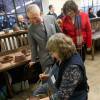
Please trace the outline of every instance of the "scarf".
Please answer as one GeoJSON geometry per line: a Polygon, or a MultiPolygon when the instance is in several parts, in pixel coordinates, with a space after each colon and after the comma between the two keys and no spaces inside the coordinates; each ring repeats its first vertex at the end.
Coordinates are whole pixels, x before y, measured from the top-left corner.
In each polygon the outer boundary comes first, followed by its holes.
{"type": "Polygon", "coordinates": [[[76,34],[76,47],[77,49],[81,49],[82,48],[83,38],[81,28],[81,17],[82,16],[79,15],[75,16],[75,22],[76,34]]]}

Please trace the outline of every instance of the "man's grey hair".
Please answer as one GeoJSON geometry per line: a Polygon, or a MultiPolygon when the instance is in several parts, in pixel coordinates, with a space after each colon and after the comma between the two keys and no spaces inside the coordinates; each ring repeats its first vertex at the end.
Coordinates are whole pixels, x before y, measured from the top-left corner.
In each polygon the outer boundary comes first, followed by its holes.
{"type": "Polygon", "coordinates": [[[17,17],[19,21],[23,18],[24,20],[24,16],[22,15],[18,15],[17,17]]]}
{"type": "Polygon", "coordinates": [[[61,60],[67,59],[73,55],[73,54],[77,52],[77,51],[72,39],[64,34],[65,33],[58,33],[53,35],[49,38],[49,39],[47,43],[47,46],[46,46],[49,51],[49,52],[54,53],[54,52],[58,53],[59,56],[61,60]]]}
{"type": "Polygon", "coordinates": [[[63,12],[66,16],[67,14],[67,13],[71,11],[71,10],[75,12],[76,14],[78,11],[78,6],[73,0],[69,0],[65,2],[63,6],[63,12]]]}
{"type": "Polygon", "coordinates": [[[30,4],[27,8],[26,11],[27,15],[32,14],[40,13],[40,9],[38,5],[34,4],[30,4]]]}

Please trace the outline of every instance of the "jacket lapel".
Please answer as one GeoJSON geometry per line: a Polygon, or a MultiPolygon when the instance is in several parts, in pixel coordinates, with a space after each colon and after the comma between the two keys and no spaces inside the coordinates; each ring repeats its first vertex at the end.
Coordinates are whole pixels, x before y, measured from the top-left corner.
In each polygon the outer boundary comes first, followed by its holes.
{"type": "Polygon", "coordinates": [[[44,26],[46,31],[47,39],[51,36],[52,31],[50,25],[44,17],[43,22],[44,20],[44,26]]]}

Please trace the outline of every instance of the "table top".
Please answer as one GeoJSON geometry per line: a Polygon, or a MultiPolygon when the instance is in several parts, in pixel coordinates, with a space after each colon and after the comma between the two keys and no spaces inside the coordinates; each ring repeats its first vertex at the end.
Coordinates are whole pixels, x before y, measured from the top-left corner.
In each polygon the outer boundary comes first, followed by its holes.
{"type": "MultiPolygon", "coordinates": [[[[25,56],[25,59],[20,61],[21,62],[16,62],[13,60],[8,62],[2,63],[0,63],[0,72],[6,71],[10,69],[14,68],[27,63],[31,60],[31,55],[30,54],[27,56],[25,56]]],[[[22,52],[18,51],[17,52],[6,55],[6,56],[10,56],[14,57],[15,55],[19,55],[17,54],[22,52]]],[[[1,56],[0,59],[4,57],[5,56],[1,56]]]]}
{"type": "Polygon", "coordinates": [[[7,33],[3,32],[5,31],[0,31],[0,36],[5,35],[10,35],[15,33],[28,32],[28,30],[21,30],[17,31],[9,30],[9,32],[7,33]]]}

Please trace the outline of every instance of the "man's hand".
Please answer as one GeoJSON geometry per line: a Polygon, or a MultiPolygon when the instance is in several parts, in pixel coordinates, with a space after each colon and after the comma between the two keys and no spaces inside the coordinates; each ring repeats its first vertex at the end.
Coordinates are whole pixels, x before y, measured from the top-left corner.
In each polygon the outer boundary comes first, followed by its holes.
{"type": "Polygon", "coordinates": [[[33,61],[29,62],[29,67],[30,69],[33,65],[34,67],[35,62],[31,62],[33,61]]]}
{"type": "Polygon", "coordinates": [[[46,80],[50,77],[48,76],[50,75],[43,73],[39,75],[39,78],[42,80],[46,80]]]}

